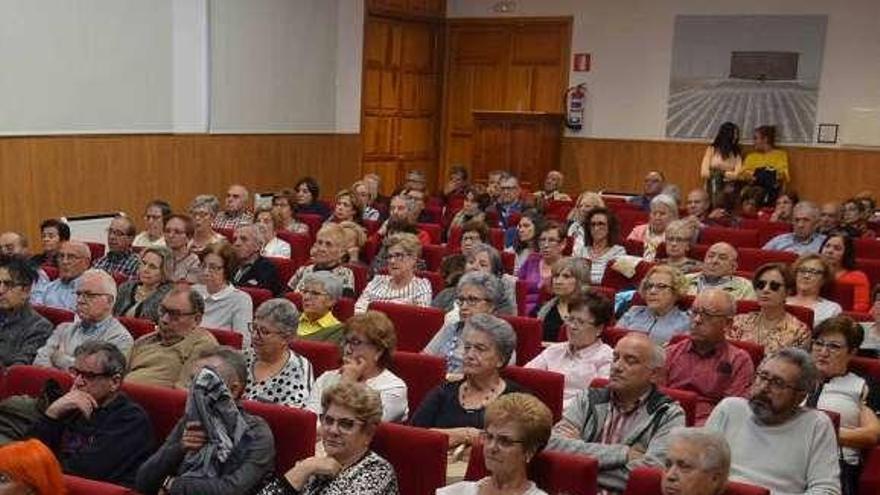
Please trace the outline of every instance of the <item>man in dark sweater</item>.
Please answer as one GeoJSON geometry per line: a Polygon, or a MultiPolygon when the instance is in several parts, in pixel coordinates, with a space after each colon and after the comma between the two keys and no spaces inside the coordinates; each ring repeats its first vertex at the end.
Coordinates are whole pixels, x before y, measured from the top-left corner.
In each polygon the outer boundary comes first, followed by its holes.
{"type": "Polygon", "coordinates": [[[234,232],[234,240],[232,246],[236,256],[238,266],[233,278],[233,284],[237,286],[268,289],[276,296],[281,292],[277,270],[272,262],[262,256],[261,250],[267,240],[267,234],[262,230],[262,225],[251,224],[238,227],[234,232]]]}
{"type": "Polygon", "coordinates": [[[31,435],[41,440],[53,450],[66,473],[127,486],[133,486],[138,467],[147,459],[154,446],[154,439],[151,422],[143,409],[119,390],[123,381],[126,365],[125,356],[112,344],[92,339],[80,345],[74,352],[75,364],[69,370],[75,379],[70,391],[49,405],[43,415],[32,428],[31,435]]]}
{"type": "Polygon", "coordinates": [[[53,330],[53,324],[33,310],[29,302],[32,284],[37,281],[38,273],[35,267],[21,257],[11,257],[0,261],[0,367],[18,364],[31,364],[39,348],[43,346],[53,330]]]}

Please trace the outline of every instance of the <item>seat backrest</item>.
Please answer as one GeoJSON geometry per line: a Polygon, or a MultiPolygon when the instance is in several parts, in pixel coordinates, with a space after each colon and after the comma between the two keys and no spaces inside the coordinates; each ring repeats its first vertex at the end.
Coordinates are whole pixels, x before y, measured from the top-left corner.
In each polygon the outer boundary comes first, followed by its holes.
{"type": "Polygon", "coordinates": [[[543,333],[542,322],[536,318],[504,315],[500,317],[512,326],[517,338],[516,347],[516,364],[522,366],[529,362],[541,352],[542,348],[542,341],[543,333]]]}
{"type": "Polygon", "coordinates": [[[333,370],[339,367],[341,362],[341,354],[339,346],[334,343],[328,342],[312,341],[301,339],[295,339],[290,346],[293,351],[309,360],[312,365],[314,375],[317,377],[327,371],[333,370]]]}
{"type": "Polygon", "coordinates": [[[263,288],[238,286],[239,289],[246,293],[251,297],[253,310],[255,311],[261,304],[268,300],[274,298],[273,294],[270,290],[263,288]]]}
{"type": "Polygon", "coordinates": [[[214,228],[215,231],[225,237],[227,241],[231,243],[234,242],[234,229],[230,228],[214,228]]]}
{"type": "MultiPolygon", "coordinates": [[[[812,309],[800,306],[786,304],[785,309],[786,311],[805,323],[810,331],[812,331],[814,314],[812,309]]],[[[736,300],[737,314],[749,313],[750,312],[757,311],[759,308],[757,301],[753,300],[736,300]]]]}
{"type": "Polygon", "coordinates": [[[157,325],[153,321],[145,319],[130,317],[120,316],[116,318],[129,332],[135,340],[156,330],[157,325]]]}
{"type": "Polygon", "coordinates": [[[286,284],[295,272],[296,268],[308,264],[310,257],[310,251],[314,238],[311,234],[293,233],[280,231],[276,234],[278,238],[290,244],[291,248],[291,256],[290,260],[291,266],[283,268],[288,275],[286,279],[281,276],[281,268],[279,268],[279,279],[281,283],[286,284]]]}
{"type": "Polygon", "coordinates": [[[378,301],[370,303],[369,309],[380,311],[386,314],[394,324],[397,337],[397,349],[404,351],[421,352],[433,336],[441,329],[444,319],[444,314],[442,310],[431,307],[423,307],[378,301]]]}
{"type": "MultiPolygon", "coordinates": [[[[661,495],[661,483],[663,472],[658,468],[640,467],[631,471],[626,488],[622,495],[661,495]]],[[[769,495],[770,493],[768,489],[744,483],[729,481],[725,490],[721,495],[769,495]]]]}
{"type": "Polygon", "coordinates": [[[295,218],[301,222],[306,224],[309,228],[309,234],[314,240],[324,221],[320,214],[308,213],[296,213],[295,218]]]}
{"type": "Polygon", "coordinates": [[[36,397],[41,393],[44,383],[49,379],[55,379],[64,390],[69,389],[73,382],[71,375],[63,371],[54,368],[26,365],[15,365],[6,369],[0,389],[0,399],[15,395],[26,395],[36,397]]]}
{"type": "Polygon", "coordinates": [[[46,265],[39,266],[46,274],[49,280],[54,280],[58,277],[59,273],[58,268],[54,266],[46,265]]]}
{"type": "Polygon", "coordinates": [[[864,272],[868,278],[870,283],[870,286],[873,287],[880,283],[880,259],[857,258],[856,263],[856,268],[864,272]]]}
{"type": "Polygon", "coordinates": [[[763,360],[765,355],[764,347],[760,344],[754,342],[741,340],[729,340],[727,341],[732,345],[744,350],[748,353],[753,363],[754,368],[757,369],[760,364],[763,360]]]}
{"type": "Polygon", "coordinates": [[[758,241],[760,246],[762,246],[771,239],[778,235],[792,231],[792,225],[788,223],[764,220],[750,219],[741,219],[740,224],[740,228],[747,229],[754,229],[758,230],[758,241]]]}
{"type": "Polygon", "coordinates": [[[88,241],[81,241],[86,244],[90,251],[91,259],[92,263],[104,256],[106,251],[106,247],[103,243],[88,241]]]}
{"type": "Polygon", "coordinates": [[[246,400],[241,403],[245,410],[266,420],[273,434],[276,453],[275,464],[276,473],[283,476],[297,461],[313,456],[317,437],[317,418],[315,414],[306,410],[274,404],[246,400]]]}
{"type": "Polygon", "coordinates": [[[756,229],[730,228],[716,227],[705,227],[700,230],[699,243],[710,245],[719,242],[727,242],[737,247],[750,247],[755,248],[760,247],[759,242],[759,231],[756,229]]]}
{"type": "MultiPolygon", "coordinates": [[[[694,426],[696,419],[696,408],[699,397],[699,395],[693,392],[667,387],[658,387],[659,391],[673,400],[679,403],[682,408],[685,415],[685,420],[686,426],[694,426]]],[[[590,384],[590,388],[605,388],[610,380],[607,378],[597,377],[592,380],[590,384]]]]}
{"type": "Polygon", "coordinates": [[[125,382],[122,388],[129,397],[143,407],[150,419],[157,442],[161,443],[171,432],[185,412],[187,392],[182,390],[125,382]]]}
{"type": "Polygon", "coordinates": [[[612,348],[616,347],[617,342],[625,336],[631,331],[623,328],[617,327],[609,327],[604,330],[600,336],[603,342],[604,342],[612,348]]]}
{"type": "Polygon", "coordinates": [[[854,240],[855,253],[858,258],[865,258],[877,260],[880,260],[880,240],[876,239],[868,239],[858,238],[854,240]]]}
{"type": "Polygon", "coordinates": [[[428,271],[439,273],[441,264],[444,258],[447,256],[448,252],[446,246],[438,244],[438,245],[431,244],[422,247],[422,257],[425,261],[428,271]]]}
{"type": "Polygon", "coordinates": [[[430,239],[430,243],[436,245],[440,244],[442,240],[442,226],[438,223],[418,223],[417,225],[419,229],[423,230],[429,235],[430,239]]]}
{"type": "Polygon", "coordinates": [[[74,321],[75,313],[71,311],[59,308],[49,306],[37,305],[33,305],[33,309],[48,320],[55,326],[65,322],[70,322],[74,321]]]}
{"type": "Polygon", "coordinates": [[[495,227],[489,228],[489,244],[499,251],[504,251],[504,241],[505,233],[503,229],[495,227]]]}
{"type": "Polygon", "coordinates": [[[352,271],[354,278],[355,290],[356,294],[361,294],[365,288],[367,284],[369,276],[369,270],[367,266],[359,263],[347,263],[344,265],[352,271]]]}
{"type": "Polygon", "coordinates": [[[503,267],[504,273],[514,275],[516,257],[515,253],[508,251],[501,250],[500,254],[503,267]]]}
{"type": "Polygon", "coordinates": [[[502,371],[503,376],[521,385],[533,393],[545,403],[553,414],[554,421],[558,421],[561,417],[563,407],[564,375],[551,371],[515,366],[506,366],[502,371]]]}
{"type": "Polygon", "coordinates": [[[861,376],[872,379],[876,383],[880,383],[880,360],[875,358],[859,357],[852,357],[849,363],[849,369],[861,376]]]}
{"type": "Polygon", "coordinates": [[[105,482],[98,481],[66,474],[63,475],[64,484],[67,490],[67,495],[136,495],[137,492],[125,487],[105,482]]]}
{"type": "Polygon", "coordinates": [[[417,410],[423,399],[431,390],[445,382],[446,370],[445,360],[437,356],[413,352],[397,351],[392,354],[391,371],[402,379],[407,384],[407,390],[409,411],[413,412],[417,410]]]}
{"type": "Polygon", "coordinates": [[[398,478],[399,494],[433,495],[437,489],[446,484],[447,457],[448,438],[445,434],[432,430],[391,423],[380,423],[370,447],[378,454],[390,462],[395,469],[398,478]]]}
{"type": "Polygon", "coordinates": [[[523,280],[517,279],[515,283],[515,294],[517,310],[517,315],[523,317],[528,316],[526,308],[527,308],[526,302],[528,291],[528,284],[523,280]]]}
{"type": "Polygon", "coordinates": [[[434,297],[445,288],[445,282],[441,274],[437,272],[431,271],[417,271],[415,276],[427,279],[431,286],[432,290],[432,298],[434,297]]]}
{"type": "Polygon", "coordinates": [[[737,249],[738,255],[737,264],[738,270],[753,272],[766,263],[776,262],[788,264],[794,262],[797,258],[797,254],[785,251],[765,250],[758,248],[738,248],[737,249]]]}
{"type": "MultiPolygon", "coordinates": [[[[533,481],[546,492],[552,494],[583,495],[595,495],[597,491],[598,462],[592,457],[561,452],[544,450],[535,456],[529,466],[529,479],[533,481]]],[[[466,480],[476,481],[488,475],[485,465],[482,442],[477,442],[472,448],[465,476],[466,480]]]]}
{"type": "MultiPolygon", "coordinates": [[[[271,257],[267,256],[266,259],[270,261],[274,266],[278,275],[279,283],[284,287],[286,287],[288,282],[292,277],[297,269],[302,264],[297,264],[291,257],[291,259],[280,257],[271,257]]],[[[309,256],[307,250],[305,256],[309,256]]],[[[293,250],[293,245],[290,246],[293,250]]],[[[254,305],[255,309],[258,306],[254,305]]]]}
{"type": "Polygon", "coordinates": [[[236,349],[241,350],[243,346],[243,335],[235,331],[223,329],[203,328],[212,334],[220,345],[227,346],[236,349]]]}
{"type": "Polygon", "coordinates": [[[840,283],[835,281],[825,286],[822,292],[822,296],[839,304],[845,312],[854,309],[854,293],[855,285],[840,283]]]}

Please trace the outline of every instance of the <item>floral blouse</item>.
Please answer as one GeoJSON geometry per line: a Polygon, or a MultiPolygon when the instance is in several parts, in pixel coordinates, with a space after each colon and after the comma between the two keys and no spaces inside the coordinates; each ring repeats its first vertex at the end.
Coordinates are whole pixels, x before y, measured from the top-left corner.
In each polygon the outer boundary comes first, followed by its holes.
{"type": "Polygon", "coordinates": [[[742,340],[754,342],[764,346],[765,354],[770,354],[786,347],[797,347],[808,350],[811,342],[810,332],[805,323],[789,313],[770,331],[760,327],[760,312],[755,311],[750,313],[735,315],[731,329],[727,333],[727,338],[735,340],[742,340]]]}

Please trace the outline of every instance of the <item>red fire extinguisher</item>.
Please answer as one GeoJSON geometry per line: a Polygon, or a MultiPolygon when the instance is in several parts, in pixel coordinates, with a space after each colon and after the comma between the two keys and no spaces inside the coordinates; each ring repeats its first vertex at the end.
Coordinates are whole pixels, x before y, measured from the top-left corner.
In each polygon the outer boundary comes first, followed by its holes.
{"type": "Polygon", "coordinates": [[[570,129],[576,131],[582,129],[583,123],[585,102],[587,94],[586,89],[586,84],[584,83],[570,88],[566,91],[566,112],[565,125],[570,129]]]}

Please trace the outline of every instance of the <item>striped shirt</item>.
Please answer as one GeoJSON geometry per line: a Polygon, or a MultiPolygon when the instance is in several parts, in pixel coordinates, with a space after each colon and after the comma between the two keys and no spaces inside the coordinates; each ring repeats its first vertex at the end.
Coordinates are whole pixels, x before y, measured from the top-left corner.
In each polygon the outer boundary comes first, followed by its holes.
{"type": "Polygon", "coordinates": [[[425,278],[413,277],[405,287],[399,288],[392,287],[390,275],[379,275],[371,280],[355,304],[355,313],[362,313],[366,311],[370,303],[374,301],[382,301],[426,307],[430,307],[432,296],[431,284],[425,278]]]}

